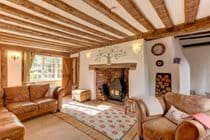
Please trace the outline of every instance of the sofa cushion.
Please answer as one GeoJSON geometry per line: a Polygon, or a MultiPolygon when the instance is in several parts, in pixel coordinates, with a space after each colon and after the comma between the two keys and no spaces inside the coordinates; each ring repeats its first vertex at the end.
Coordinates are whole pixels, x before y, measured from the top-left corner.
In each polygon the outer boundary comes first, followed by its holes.
{"type": "Polygon", "coordinates": [[[7,107],[9,111],[13,112],[15,114],[21,114],[31,112],[37,110],[38,110],[38,105],[36,103],[30,102],[19,102],[15,103],[12,103],[5,106],[7,107]]]}
{"type": "Polygon", "coordinates": [[[210,99],[207,98],[203,96],[198,96],[194,95],[188,96],[190,95],[184,95],[177,93],[168,93],[165,95],[165,99],[167,104],[167,108],[168,108],[172,105],[176,107],[178,109],[185,112],[185,113],[190,114],[194,114],[204,112],[210,111],[210,99]]]}
{"type": "Polygon", "coordinates": [[[8,104],[18,102],[30,101],[29,91],[28,86],[22,86],[18,87],[14,87],[4,88],[5,94],[5,104],[8,104]]]}
{"type": "Polygon", "coordinates": [[[42,84],[40,85],[31,85],[29,86],[30,92],[31,100],[35,100],[43,98],[45,98],[45,96],[47,93],[50,87],[50,85],[48,84],[42,84]]]}
{"type": "Polygon", "coordinates": [[[23,125],[13,113],[8,112],[6,113],[1,113],[0,116],[0,139],[16,139],[22,137],[23,137],[24,133],[24,127],[23,125]]]}
{"type": "Polygon", "coordinates": [[[1,106],[0,107],[0,113],[8,112],[8,111],[5,107],[1,106]]]}
{"type": "Polygon", "coordinates": [[[143,136],[145,140],[174,140],[175,131],[177,126],[178,125],[176,125],[167,119],[163,117],[159,117],[161,118],[152,119],[154,120],[146,121],[143,125],[143,136]]]}
{"type": "Polygon", "coordinates": [[[0,106],[4,105],[4,94],[3,90],[0,90],[0,106]]]}
{"type": "Polygon", "coordinates": [[[171,121],[176,124],[180,124],[184,119],[185,117],[189,116],[189,115],[177,109],[172,105],[168,111],[165,115],[165,117],[171,121]]]}
{"type": "Polygon", "coordinates": [[[35,103],[38,104],[39,108],[49,108],[53,106],[56,106],[57,104],[57,100],[56,100],[52,98],[44,98],[42,99],[34,100],[35,103]]]}

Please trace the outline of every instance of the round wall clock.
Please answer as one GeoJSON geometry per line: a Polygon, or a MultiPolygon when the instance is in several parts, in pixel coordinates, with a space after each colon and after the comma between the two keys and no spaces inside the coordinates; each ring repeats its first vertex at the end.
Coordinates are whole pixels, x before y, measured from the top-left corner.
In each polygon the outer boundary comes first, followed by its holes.
{"type": "Polygon", "coordinates": [[[157,60],[156,62],[156,66],[161,67],[164,65],[164,61],[162,60],[157,60]]]}
{"type": "Polygon", "coordinates": [[[158,56],[162,55],[165,51],[165,46],[163,44],[159,43],[155,44],[152,46],[151,52],[155,55],[158,56]]]}

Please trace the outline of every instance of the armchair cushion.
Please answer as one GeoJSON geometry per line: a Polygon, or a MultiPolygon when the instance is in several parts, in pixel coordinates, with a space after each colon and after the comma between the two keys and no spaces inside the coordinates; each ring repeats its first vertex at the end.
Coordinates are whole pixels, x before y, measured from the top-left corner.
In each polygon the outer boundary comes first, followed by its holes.
{"type": "Polygon", "coordinates": [[[28,86],[22,86],[18,87],[12,87],[4,88],[5,94],[5,104],[8,104],[18,102],[30,101],[30,98],[28,86]]]}
{"type": "Polygon", "coordinates": [[[174,123],[177,124],[181,123],[184,119],[183,118],[188,116],[189,115],[177,109],[173,106],[171,106],[167,113],[166,112],[165,117],[174,123]]]}
{"type": "Polygon", "coordinates": [[[50,87],[50,85],[48,84],[40,84],[38,85],[30,85],[29,88],[30,92],[31,100],[35,100],[40,99],[45,97],[50,87]]]}
{"type": "Polygon", "coordinates": [[[167,119],[163,117],[158,118],[154,119],[153,119],[144,123],[143,126],[143,138],[146,140],[174,140],[174,137],[177,125],[173,123],[167,119]]]}

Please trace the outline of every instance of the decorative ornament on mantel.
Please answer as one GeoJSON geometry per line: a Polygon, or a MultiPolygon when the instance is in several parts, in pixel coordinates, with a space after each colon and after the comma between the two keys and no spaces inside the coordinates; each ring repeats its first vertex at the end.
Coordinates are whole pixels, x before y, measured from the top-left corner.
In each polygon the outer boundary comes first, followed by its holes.
{"type": "Polygon", "coordinates": [[[95,61],[100,62],[102,58],[107,58],[107,65],[111,65],[112,64],[111,60],[113,57],[116,61],[117,60],[121,57],[123,57],[127,55],[126,53],[127,52],[122,49],[123,48],[115,47],[108,46],[106,47],[105,47],[101,49],[97,52],[95,61]]]}

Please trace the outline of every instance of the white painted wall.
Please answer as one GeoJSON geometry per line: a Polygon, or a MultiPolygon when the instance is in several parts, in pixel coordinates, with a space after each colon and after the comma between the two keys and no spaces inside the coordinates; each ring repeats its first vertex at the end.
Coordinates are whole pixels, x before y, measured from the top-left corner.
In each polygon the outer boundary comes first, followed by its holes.
{"type": "Polygon", "coordinates": [[[210,92],[210,55],[210,45],[206,46],[199,46],[195,47],[185,48],[183,50],[185,56],[188,60],[190,65],[191,71],[191,90],[193,90],[197,93],[196,94],[204,95],[206,91],[207,92],[210,92]]]}
{"type": "Polygon", "coordinates": [[[22,53],[19,51],[8,51],[8,87],[14,86],[18,86],[22,85],[22,53]],[[13,56],[18,56],[19,58],[15,60],[10,57],[13,56]]]}
{"type": "Polygon", "coordinates": [[[180,46],[180,42],[179,40],[175,40],[175,52],[174,57],[177,57],[181,59],[180,64],[176,64],[179,65],[179,92],[184,94],[188,94],[189,96],[190,92],[190,66],[188,61],[184,55],[183,53],[183,49],[181,45],[180,46]]]}
{"type": "Polygon", "coordinates": [[[149,84],[148,82],[149,88],[149,95],[155,95],[155,83],[156,73],[171,73],[172,79],[172,91],[175,92],[179,92],[180,87],[179,82],[179,65],[175,64],[173,64],[173,59],[175,56],[175,48],[176,46],[174,37],[166,37],[168,38],[163,38],[155,40],[145,42],[146,53],[148,62],[148,66],[149,72],[148,70],[149,80],[149,84]],[[151,49],[154,44],[156,44],[157,43],[161,43],[165,45],[166,49],[165,53],[164,54],[160,56],[156,56],[151,53],[151,49]],[[162,60],[164,61],[164,65],[161,67],[157,67],[156,65],[156,61],[158,60],[162,60]]]}
{"type": "MultiPolygon", "coordinates": [[[[113,59],[111,63],[125,63],[130,62],[137,63],[137,67],[136,70],[130,70],[129,73],[129,91],[130,97],[139,97],[147,94],[148,93],[147,88],[147,70],[145,60],[146,62],[145,56],[145,52],[144,45],[141,46],[143,46],[141,50],[138,54],[135,54],[132,48],[133,45],[137,43],[143,44],[145,40],[135,40],[137,41],[133,41],[115,45],[117,47],[123,47],[123,49],[127,51],[127,56],[118,59],[117,61],[113,59]]],[[[96,88],[95,86],[96,84],[95,75],[95,71],[93,70],[89,70],[88,68],[90,64],[106,64],[106,57],[104,60],[103,58],[101,62],[96,62],[95,60],[96,56],[95,56],[97,52],[99,49],[92,49],[94,50],[82,51],[80,54],[80,88],[83,89],[90,89],[92,93],[91,96],[92,100],[96,98],[95,92],[96,88]],[[91,53],[91,57],[88,59],[86,56],[87,53],[91,53]]]]}

